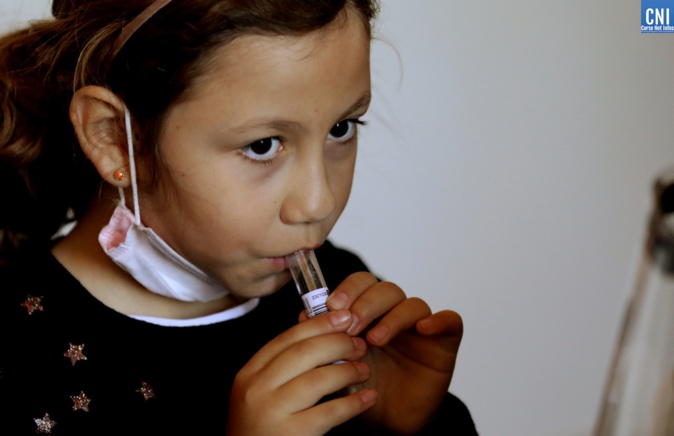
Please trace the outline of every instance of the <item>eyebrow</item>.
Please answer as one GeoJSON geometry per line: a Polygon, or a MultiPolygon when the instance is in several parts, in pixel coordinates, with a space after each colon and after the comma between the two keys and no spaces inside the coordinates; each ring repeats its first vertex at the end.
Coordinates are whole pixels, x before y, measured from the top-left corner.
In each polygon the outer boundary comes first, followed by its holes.
{"type": "MultiPolygon", "coordinates": [[[[272,118],[265,118],[246,123],[238,127],[234,128],[234,132],[243,134],[253,129],[266,128],[270,128],[276,130],[299,130],[301,126],[298,122],[287,120],[272,118]]],[[[371,99],[371,92],[367,91],[352,105],[341,115],[340,120],[347,118],[351,114],[370,103],[371,99]]]]}
{"type": "Polygon", "coordinates": [[[372,92],[368,91],[362,95],[357,101],[344,112],[340,118],[340,120],[347,117],[359,109],[363,107],[368,105],[371,101],[371,93],[372,92]]]}

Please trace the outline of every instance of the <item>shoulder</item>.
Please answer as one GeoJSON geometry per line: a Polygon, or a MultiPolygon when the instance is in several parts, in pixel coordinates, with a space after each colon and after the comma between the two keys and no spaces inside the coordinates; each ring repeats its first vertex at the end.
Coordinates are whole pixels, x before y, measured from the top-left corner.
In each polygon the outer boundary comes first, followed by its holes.
{"type": "Polygon", "coordinates": [[[63,379],[56,371],[61,367],[65,348],[57,336],[62,324],[52,308],[55,291],[60,286],[53,279],[44,257],[47,253],[35,253],[15,258],[0,268],[0,330],[11,334],[0,335],[0,350],[12,350],[11,354],[0,352],[0,402],[7,405],[6,410],[8,418],[0,421],[0,435],[6,429],[8,434],[25,434],[29,431],[35,432],[34,418],[43,417],[44,411],[36,410],[49,395],[49,391],[56,381],[63,379]]]}
{"type": "Polygon", "coordinates": [[[39,308],[37,291],[43,287],[35,286],[34,283],[45,275],[45,271],[41,264],[42,259],[38,256],[30,255],[23,255],[15,258],[0,266],[0,310],[6,315],[11,312],[19,310],[26,312],[35,312],[39,308]],[[16,309],[22,305],[25,309],[16,309]]]}
{"type": "Polygon", "coordinates": [[[29,295],[42,294],[56,292],[60,286],[69,282],[78,283],[58,263],[47,249],[43,250],[33,251],[21,255],[0,267],[0,300],[4,305],[17,298],[24,300],[29,295]]]}
{"type": "Polygon", "coordinates": [[[3,340],[22,340],[27,341],[51,338],[69,327],[75,318],[80,317],[85,308],[89,308],[93,299],[81,286],[78,281],[63,268],[51,254],[49,249],[32,252],[17,258],[0,268],[0,326],[7,331],[13,331],[13,335],[7,335],[3,340]]]}

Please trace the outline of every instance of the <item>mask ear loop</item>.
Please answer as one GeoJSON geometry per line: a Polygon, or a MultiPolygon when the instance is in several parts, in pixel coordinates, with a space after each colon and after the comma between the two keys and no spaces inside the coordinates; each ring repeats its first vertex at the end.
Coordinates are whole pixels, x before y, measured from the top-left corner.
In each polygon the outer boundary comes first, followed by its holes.
{"type": "MultiPolygon", "coordinates": [[[[135,220],[137,225],[141,225],[137,187],[136,173],[134,153],[133,139],[130,115],[128,108],[124,104],[125,131],[126,130],[128,150],[130,170],[132,191],[134,207],[135,220]]],[[[125,197],[123,189],[120,186],[119,190],[122,201],[125,205],[125,197]]]]}

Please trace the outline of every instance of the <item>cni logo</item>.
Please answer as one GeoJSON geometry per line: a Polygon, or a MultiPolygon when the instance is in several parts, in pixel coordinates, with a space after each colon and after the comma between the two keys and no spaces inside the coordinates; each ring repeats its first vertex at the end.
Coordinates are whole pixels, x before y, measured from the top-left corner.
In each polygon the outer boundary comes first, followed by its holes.
{"type": "Polygon", "coordinates": [[[641,0],[641,33],[674,33],[674,0],[641,0]]]}

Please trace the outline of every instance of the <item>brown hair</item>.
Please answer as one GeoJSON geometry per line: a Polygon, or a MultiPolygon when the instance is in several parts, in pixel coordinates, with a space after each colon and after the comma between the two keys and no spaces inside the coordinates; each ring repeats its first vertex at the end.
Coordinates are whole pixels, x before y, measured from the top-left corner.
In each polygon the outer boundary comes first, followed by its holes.
{"type": "Polygon", "coordinates": [[[29,27],[4,36],[0,41],[0,195],[3,203],[0,209],[0,264],[25,243],[46,244],[63,223],[79,218],[98,189],[100,177],[81,152],[68,117],[69,104],[75,90],[85,85],[97,85],[109,88],[124,100],[138,126],[137,134],[144,147],[138,153],[152,153],[166,112],[195,81],[213,50],[243,34],[300,35],[319,29],[332,22],[346,6],[359,15],[368,33],[378,9],[376,0],[172,0],[135,32],[111,62],[109,54],[122,29],[148,6],[153,0],[53,0],[53,19],[33,22],[29,27]]]}

